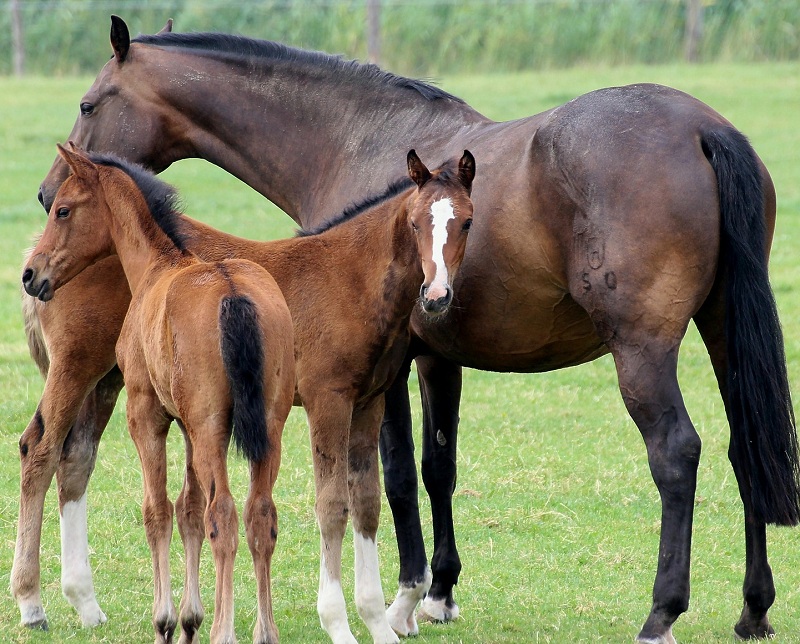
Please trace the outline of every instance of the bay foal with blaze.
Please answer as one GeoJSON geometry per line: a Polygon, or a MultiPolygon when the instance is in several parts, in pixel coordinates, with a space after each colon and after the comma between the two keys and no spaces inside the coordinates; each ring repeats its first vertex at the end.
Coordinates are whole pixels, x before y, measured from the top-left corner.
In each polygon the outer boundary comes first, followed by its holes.
{"type": "Polygon", "coordinates": [[[230,437],[250,463],[251,484],[245,511],[246,532],[256,572],[258,611],[254,640],[258,643],[278,642],[271,604],[270,564],[277,536],[277,515],[271,494],[278,473],[282,430],[292,405],[295,382],[292,321],[284,299],[272,276],[254,262],[232,259],[206,264],[189,251],[171,222],[176,194],[170,187],[136,167],[94,162],[77,150],[59,147],[73,174],[59,190],[45,229],[26,266],[23,281],[28,293],[45,300],[84,268],[108,256],[118,254],[133,296],[115,351],[128,393],[127,420],[141,462],[144,482],[143,517],[154,570],[153,621],[157,642],[171,642],[176,623],[169,573],[169,550],[174,512],[166,490],[166,436],[172,420],[179,422],[186,444],[186,471],[183,488],[176,505],[177,520],[186,553],[186,581],[180,609],[181,642],[195,642],[203,614],[198,582],[199,557],[205,530],[210,542],[216,570],[215,609],[210,641],[233,643],[233,566],[238,544],[238,518],[227,475],[226,461],[230,437]]]}
{"type": "MultiPolygon", "coordinates": [[[[233,237],[173,212],[168,225],[195,254],[212,263],[232,257],[247,259],[264,266],[282,290],[294,324],[297,394],[308,415],[316,488],[316,512],[321,534],[321,556],[318,610],[322,624],[335,644],[352,644],[341,583],[341,549],[348,516],[353,520],[356,569],[356,607],[377,644],[399,641],[388,622],[378,570],[376,537],[380,507],[378,439],[386,389],[391,385],[404,359],[410,340],[409,322],[419,300],[421,314],[434,317],[446,311],[452,300],[452,284],[463,258],[473,210],[470,194],[475,171],[475,160],[467,150],[459,160],[448,161],[431,173],[412,150],[406,157],[410,181],[401,182],[389,188],[384,199],[371,200],[294,239],[260,242],[233,237]]],[[[427,584],[401,590],[398,600],[411,617],[405,631],[416,630],[412,611],[431,583],[428,576],[427,584]]],[[[42,297],[41,274],[24,275],[28,292],[42,297]]]]}

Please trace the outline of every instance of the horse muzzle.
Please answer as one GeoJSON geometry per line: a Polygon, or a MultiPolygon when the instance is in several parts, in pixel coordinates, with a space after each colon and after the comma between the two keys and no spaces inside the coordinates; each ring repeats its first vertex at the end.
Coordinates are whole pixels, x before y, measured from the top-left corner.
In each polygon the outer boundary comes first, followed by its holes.
{"type": "Polygon", "coordinates": [[[427,286],[423,284],[420,290],[420,298],[423,310],[430,316],[434,317],[442,314],[447,311],[452,301],[452,290],[449,284],[438,285],[434,288],[433,286],[427,286]]]}
{"type": "Polygon", "coordinates": [[[33,267],[28,267],[23,271],[22,280],[23,287],[28,295],[35,297],[44,302],[50,301],[54,294],[54,289],[51,282],[48,278],[42,278],[33,267]]]}

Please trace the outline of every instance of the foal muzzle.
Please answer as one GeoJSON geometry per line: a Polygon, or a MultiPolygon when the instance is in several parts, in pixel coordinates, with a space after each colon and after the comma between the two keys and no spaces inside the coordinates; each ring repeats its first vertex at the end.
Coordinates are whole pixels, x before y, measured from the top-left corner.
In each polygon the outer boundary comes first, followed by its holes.
{"type": "Polygon", "coordinates": [[[447,283],[442,290],[441,286],[436,292],[444,291],[444,294],[437,297],[433,297],[436,293],[430,294],[430,287],[423,284],[420,289],[420,297],[423,309],[429,316],[436,316],[440,315],[446,311],[452,302],[452,289],[447,283]]]}
{"type": "Polygon", "coordinates": [[[25,290],[28,295],[35,297],[44,302],[49,301],[53,296],[54,292],[50,280],[46,278],[42,279],[37,275],[37,271],[33,267],[29,267],[24,270],[22,277],[22,283],[25,290]]]}

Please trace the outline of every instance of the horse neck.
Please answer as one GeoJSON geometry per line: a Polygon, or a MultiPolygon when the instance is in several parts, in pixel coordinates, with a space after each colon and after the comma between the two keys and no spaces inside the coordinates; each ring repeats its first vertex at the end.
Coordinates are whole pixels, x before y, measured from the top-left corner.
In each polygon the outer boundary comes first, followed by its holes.
{"type": "Polygon", "coordinates": [[[154,220],[144,199],[138,191],[132,197],[129,190],[124,190],[115,179],[104,182],[103,187],[108,206],[105,211],[105,222],[129,285],[131,292],[135,292],[144,280],[171,268],[185,260],[186,256],[161,229],[154,220]]]}
{"type": "Polygon", "coordinates": [[[271,200],[303,227],[311,227],[342,211],[347,205],[376,192],[405,173],[405,154],[411,148],[443,155],[455,132],[490,122],[467,105],[448,99],[429,100],[412,89],[391,86],[374,79],[362,79],[326,66],[317,68],[308,63],[261,60],[251,66],[238,65],[176,48],[166,49],[137,45],[150,61],[143,70],[149,81],[158,83],[157,91],[185,140],[180,148],[186,156],[199,156],[225,169],[271,200]]]}

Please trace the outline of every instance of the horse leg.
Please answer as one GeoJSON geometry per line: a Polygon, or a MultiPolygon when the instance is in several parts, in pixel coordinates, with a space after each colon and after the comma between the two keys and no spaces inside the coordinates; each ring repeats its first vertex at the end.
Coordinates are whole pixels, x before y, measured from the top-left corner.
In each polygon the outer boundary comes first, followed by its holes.
{"type": "Polygon", "coordinates": [[[354,533],[355,567],[355,599],[358,613],[367,626],[375,643],[386,644],[400,641],[390,626],[385,611],[384,596],[381,585],[376,538],[380,514],[381,496],[377,449],[381,420],[384,410],[383,397],[379,397],[369,405],[354,412],[351,425],[348,450],[348,481],[349,501],[354,533]]]}
{"type": "Polygon", "coordinates": [[[420,618],[446,623],[459,617],[459,609],[453,598],[453,586],[457,584],[462,565],[456,548],[453,519],[452,499],[455,488],[457,471],[456,456],[458,421],[458,413],[462,386],[461,367],[451,362],[432,356],[417,357],[417,364],[423,407],[423,428],[422,475],[426,490],[430,498],[434,537],[434,552],[431,563],[433,576],[431,587],[420,608],[420,618]]]}
{"type": "Polygon", "coordinates": [[[315,511],[320,531],[320,577],[317,606],[321,624],[334,644],[355,644],[356,640],[350,631],[341,583],[341,562],[342,544],[348,518],[349,508],[347,485],[347,438],[354,408],[349,400],[338,394],[320,395],[310,384],[307,391],[301,390],[300,394],[308,417],[315,481],[315,511]]]}
{"type": "Polygon", "coordinates": [[[399,588],[396,598],[387,610],[387,617],[393,630],[402,636],[413,636],[419,633],[416,617],[416,608],[429,589],[431,582],[431,572],[427,560],[421,526],[418,502],[418,485],[415,459],[408,385],[411,357],[408,356],[391,387],[385,394],[385,411],[379,439],[380,453],[383,466],[385,491],[393,517],[400,561],[399,588]]]}
{"type": "Polygon", "coordinates": [[[40,596],[40,561],[39,556],[44,502],[46,494],[58,465],[64,441],[77,417],[82,403],[95,383],[87,371],[75,372],[74,365],[68,364],[58,356],[51,363],[42,397],[35,413],[21,437],[19,443],[21,465],[19,518],[15,553],[11,576],[11,591],[19,606],[22,623],[28,627],[47,629],[47,622],[40,596]]]}
{"type": "Polygon", "coordinates": [[[181,627],[180,644],[194,644],[199,641],[199,628],[205,616],[200,595],[199,582],[199,574],[200,558],[204,536],[203,518],[206,501],[195,470],[192,446],[182,422],[178,422],[184,438],[186,458],[185,476],[183,486],[175,505],[175,510],[179,533],[183,544],[186,565],[184,587],[179,609],[179,619],[181,627]]]}
{"type": "Polygon", "coordinates": [[[177,621],[171,591],[169,559],[169,552],[173,521],[173,506],[167,495],[166,441],[170,420],[165,414],[155,393],[150,386],[147,374],[136,383],[132,383],[130,377],[126,378],[128,393],[127,416],[129,431],[139,455],[143,477],[143,492],[142,513],[147,541],[151,551],[154,580],[153,624],[156,644],[169,644],[172,640],[177,621]]]}
{"type": "Polygon", "coordinates": [[[620,326],[615,337],[608,343],[615,360],[621,393],[628,411],[642,434],[647,450],[651,473],[660,495],[662,506],[661,531],[657,571],[653,591],[653,605],[649,616],[638,637],[638,641],[654,644],[674,644],[671,628],[679,615],[687,610],[689,599],[689,573],[692,523],[697,471],[701,447],[701,441],[690,420],[684,405],[677,378],[677,359],[679,342],[625,331],[620,326]]]}
{"type": "Polygon", "coordinates": [[[269,421],[273,425],[269,432],[271,449],[262,461],[250,464],[251,485],[246,504],[244,517],[248,544],[253,561],[257,585],[257,618],[253,640],[255,644],[277,644],[279,638],[272,607],[271,582],[271,561],[274,551],[278,534],[278,521],[277,512],[272,493],[280,466],[280,439],[283,429],[274,421],[269,421]]]}
{"type": "Polygon", "coordinates": [[[211,644],[230,644],[236,642],[234,626],[233,568],[238,545],[238,515],[230,490],[226,463],[230,433],[227,427],[211,419],[193,423],[185,419],[188,434],[191,440],[198,478],[207,499],[204,521],[206,533],[210,544],[215,567],[215,609],[210,635],[211,644]]]}
{"type": "Polygon", "coordinates": [[[58,492],[61,535],[62,569],[62,593],[78,613],[84,627],[95,626],[106,622],[106,617],[97,602],[89,562],[87,515],[87,486],[95,465],[99,442],[114,409],[118,395],[124,384],[120,371],[116,367],[99,381],[85,401],[75,424],[65,440],[57,470],[58,492]]]}
{"type": "MultiPolygon", "coordinates": [[[[775,598],[775,588],[771,569],[767,559],[766,523],[757,517],[753,507],[749,478],[743,470],[743,466],[734,456],[733,450],[729,450],[729,459],[733,467],[744,509],[744,519],[746,554],[746,568],[743,586],[744,604],[740,618],[734,629],[736,636],[742,639],[765,638],[773,636],[774,631],[769,622],[767,613],[775,598]]],[[[727,409],[729,402],[727,379],[728,361],[724,329],[724,311],[720,293],[716,290],[694,319],[703,340],[708,350],[723,400],[727,409]]]]}

